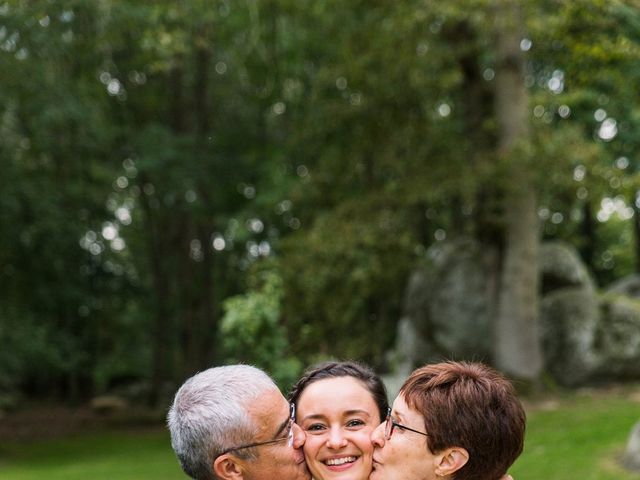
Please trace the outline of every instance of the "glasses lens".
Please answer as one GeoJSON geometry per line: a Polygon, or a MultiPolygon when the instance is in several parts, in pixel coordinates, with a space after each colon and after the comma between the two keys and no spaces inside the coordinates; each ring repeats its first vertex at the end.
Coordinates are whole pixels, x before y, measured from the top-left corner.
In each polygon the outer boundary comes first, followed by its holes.
{"type": "Polygon", "coordinates": [[[287,440],[287,444],[290,446],[294,445],[293,444],[294,434],[293,429],[293,425],[295,422],[296,411],[296,407],[294,403],[290,403],[290,417],[288,427],[287,440]]]}
{"type": "Polygon", "coordinates": [[[294,436],[293,427],[293,423],[290,423],[287,436],[287,444],[288,446],[292,446],[293,444],[294,436]]]}
{"type": "Polygon", "coordinates": [[[387,415],[385,425],[385,438],[389,440],[393,432],[393,427],[394,427],[392,418],[391,417],[391,409],[389,408],[387,412],[387,415]]]}

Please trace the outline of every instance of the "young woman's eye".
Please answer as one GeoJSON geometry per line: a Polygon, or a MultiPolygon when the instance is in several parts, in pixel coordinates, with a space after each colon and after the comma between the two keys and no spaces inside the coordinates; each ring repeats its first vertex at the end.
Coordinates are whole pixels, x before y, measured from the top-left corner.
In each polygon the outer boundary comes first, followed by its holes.
{"type": "Polygon", "coordinates": [[[317,423],[316,424],[312,424],[306,427],[305,429],[310,432],[320,432],[324,430],[325,429],[325,425],[317,423]]]}
{"type": "Polygon", "coordinates": [[[366,423],[362,420],[358,419],[352,419],[347,422],[347,427],[355,427],[364,426],[365,424],[366,423]]]}

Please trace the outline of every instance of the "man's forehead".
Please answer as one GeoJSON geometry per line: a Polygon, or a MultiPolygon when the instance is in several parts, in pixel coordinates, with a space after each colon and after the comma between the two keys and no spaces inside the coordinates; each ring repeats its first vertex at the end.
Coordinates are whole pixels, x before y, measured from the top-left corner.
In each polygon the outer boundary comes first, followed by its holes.
{"type": "Polygon", "coordinates": [[[250,401],[248,407],[249,414],[257,421],[259,429],[268,429],[274,426],[278,426],[289,416],[289,404],[279,390],[274,389],[265,391],[259,396],[250,401]]]}

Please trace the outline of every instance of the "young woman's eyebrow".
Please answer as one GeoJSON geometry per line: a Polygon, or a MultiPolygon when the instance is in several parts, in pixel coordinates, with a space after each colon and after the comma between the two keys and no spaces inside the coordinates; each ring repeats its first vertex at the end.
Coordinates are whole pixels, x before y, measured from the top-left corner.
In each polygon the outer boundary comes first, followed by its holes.
{"type": "Polygon", "coordinates": [[[366,415],[367,417],[370,416],[369,412],[365,410],[361,409],[352,409],[354,410],[349,410],[345,412],[345,415],[349,416],[354,415],[366,415]]]}
{"type": "Polygon", "coordinates": [[[311,420],[322,420],[325,418],[324,415],[320,414],[309,414],[311,415],[307,415],[300,419],[300,421],[311,420]]]}

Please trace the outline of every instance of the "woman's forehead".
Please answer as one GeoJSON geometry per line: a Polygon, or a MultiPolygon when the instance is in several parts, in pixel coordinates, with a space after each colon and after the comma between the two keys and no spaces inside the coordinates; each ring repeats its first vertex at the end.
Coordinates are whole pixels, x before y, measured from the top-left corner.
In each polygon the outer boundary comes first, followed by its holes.
{"type": "Polygon", "coordinates": [[[398,394],[392,405],[392,410],[395,416],[399,417],[410,418],[416,416],[422,418],[422,414],[418,411],[408,405],[405,398],[402,394],[398,394]]]}

